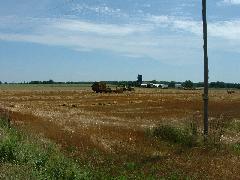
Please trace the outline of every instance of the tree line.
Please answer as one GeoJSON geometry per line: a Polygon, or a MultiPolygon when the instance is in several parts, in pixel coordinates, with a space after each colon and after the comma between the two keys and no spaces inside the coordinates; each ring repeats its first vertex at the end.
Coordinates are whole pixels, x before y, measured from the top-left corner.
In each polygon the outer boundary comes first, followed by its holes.
{"type": "MultiPolygon", "coordinates": [[[[189,88],[199,88],[204,86],[204,84],[203,82],[199,82],[195,83],[189,80],[184,81],[186,82],[167,81],[161,81],[154,80],[150,81],[145,81],[149,83],[160,84],[165,84],[169,86],[169,88],[174,88],[176,84],[180,84],[184,87],[189,88]]],[[[64,82],[57,82],[51,79],[47,81],[34,81],[18,83],[10,83],[4,82],[4,83],[0,81],[0,84],[90,84],[95,82],[81,82],[83,81],[76,82],[72,81],[64,82]]],[[[209,88],[235,88],[240,89],[240,83],[228,83],[217,81],[218,82],[213,82],[209,83],[209,88]]],[[[137,81],[103,81],[106,82],[108,84],[119,86],[129,86],[136,87],[139,85],[137,81]]]]}

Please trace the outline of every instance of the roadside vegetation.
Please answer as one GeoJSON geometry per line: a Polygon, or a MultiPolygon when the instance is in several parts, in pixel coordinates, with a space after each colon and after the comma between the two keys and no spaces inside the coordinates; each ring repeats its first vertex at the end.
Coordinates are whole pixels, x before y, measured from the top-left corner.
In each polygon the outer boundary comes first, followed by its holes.
{"type": "MultiPolygon", "coordinates": [[[[197,157],[191,153],[196,151],[196,147],[207,150],[205,157],[208,158],[214,151],[214,156],[209,158],[227,158],[226,153],[235,156],[239,156],[240,152],[240,143],[225,144],[221,139],[225,133],[229,131],[239,133],[239,123],[237,120],[222,124],[217,121],[212,126],[211,132],[212,138],[209,139],[207,143],[204,143],[201,133],[196,124],[191,123],[186,126],[176,127],[169,125],[162,125],[151,130],[150,138],[159,138],[158,141],[167,142],[166,146],[171,146],[172,154],[167,157],[162,156],[146,157],[144,161],[139,155],[139,160],[132,161],[127,159],[122,156],[118,156],[109,154],[106,156],[96,149],[92,149],[88,154],[88,157],[80,157],[77,155],[73,155],[76,149],[72,148],[68,148],[64,150],[60,148],[55,144],[41,137],[30,135],[14,127],[9,127],[8,121],[0,119],[0,179],[195,179],[203,176],[202,172],[195,174],[190,171],[176,165],[179,157],[186,158],[184,154],[190,154],[187,156],[191,162],[197,157]],[[218,132],[213,132],[214,128],[218,129],[218,132]]],[[[208,178],[208,174],[206,174],[205,178],[208,178]]]]}
{"type": "Polygon", "coordinates": [[[162,138],[164,140],[168,141],[172,143],[180,144],[188,147],[192,147],[198,145],[199,142],[197,142],[200,137],[197,133],[197,131],[194,127],[193,129],[187,128],[174,127],[170,125],[162,125],[154,129],[153,134],[154,136],[162,138]]]}
{"type": "Polygon", "coordinates": [[[155,137],[167,142],[180,145],[184,147],[190,148],[197,147],[211,149],[217,149],[220,151],[224,150],[230,153],[239,154],[240,152],[240,141],[239,136],[240,128],[240,124],[239,120],[230,120],[221,116],[221,117],[213,119],[209,122],[209,133],[208,138],[204,139],[203,130],[200,125],[197,121],[187,122],[181,126],[175,126],[170,124],[160,125],[154,128],[150,132],[151,136],[155,137]]]}
{"type": "MultiPolygon", "coordinates": [[[[140,163],[124,160],[121,162],[113,155],[105,156],[98,151],[93,149],[89,154],[89,159],[85,158],[71,157],[71,153],[75,150],[71,148],[63,150],[53,143],[41,137],[37,137],[29,134],[19,129],[13,127],[9,127],[8,121],[4,119],[0,119],[0,179],[74,179],[146,179],[158,179],[156,166],[151,167],[149,172],[144,171],[145,167],[140,163]]],[[[177,170],[171,170],[159,179],[187,179],[187,177],[177,170]]],[[[164,171],[169,171],[163,167],[160,168],[164,171]]]]}
{"type": "Polygon", "coordinates": [[[85,168],[79,167],[79,165],[71,159],[66,157],[61,153],[56,145],[43,139],[39,139],[28,136],[24,133],[19,131],[14,128],[9,128],[5,120],[0,120],[0,179],[86,179],[92,176],[91,175],[90,171],[85,168]]]}

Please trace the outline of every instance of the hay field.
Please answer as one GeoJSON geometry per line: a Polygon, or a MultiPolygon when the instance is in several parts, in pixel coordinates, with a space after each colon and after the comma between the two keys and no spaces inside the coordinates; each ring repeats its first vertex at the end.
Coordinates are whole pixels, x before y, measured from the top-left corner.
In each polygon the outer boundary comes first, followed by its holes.
{"type": "MultiPolygon", "coordinates": [[[[37,85],[2,85],[0,88],[0,107],[2,111],[6,110],[10,112],[11,119],[14,124],[51,139],[57,142],[63,147],[73,146],[78,148],[81,153],[96,149],[106,154],[124,155],[127,159],[140,160],[144,160],[162,156],[169,157],[166,162],[169,166],[184,169],[188,172],[197,173],[198,161],[203,155],[201,150],[192,150],[190,154],[191,158],[191,163],[187,165],[186,158],[189,152],[176,155],[175,150],[159,140],[146,136],[147,131],[161,124],[172,124],[177,126],[181,126],[188,121],[197,121],[200,127],[202,123],[202,91],[171,90],[149,89],[138,89],[134,92],[128,92],[121,94],[97,94],[91,91],[90,86],[64,85],[45,86],[37,85]],[[195,155],[201,153],[200,157],[195,155]],[[171,161],[174,158],[177,162],[171,161]]],[[[228,94],[226,90],[210,90],[210,120],[221,116],[225,117],[226,121],[240,121],[240,91],[237,91],[233,94],[228,94]]],[[[232,157],[227,161],[217,161],[223,154],[213,158],[210,151],[206,156],[208,162],[216,161],[214,164],[209,163],[207,167],[202,169],[203,172],[207,171],[210,178],[219,173],[223,175],[229,176],[223,167],[233,164],[236,164],[232,166],[233,177],[236,177],[234,173],[240,165],[239,157],[233,161],[232,157]],[[219,172],[212,168],[219,163],[219,172]]],[[[240,142],[240,134],[236,132],[232,137],[230,132],[226,138],[232,142],[240,142]]],[[[202,159],[200,164],[204,163],[202,159]]]]}

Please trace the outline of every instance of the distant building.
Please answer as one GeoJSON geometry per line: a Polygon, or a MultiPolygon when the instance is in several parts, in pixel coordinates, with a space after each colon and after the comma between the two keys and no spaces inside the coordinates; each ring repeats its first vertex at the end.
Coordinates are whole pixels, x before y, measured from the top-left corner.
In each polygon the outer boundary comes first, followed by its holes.
{"type": "Polygon", "coordinates": [[[160,87],[163,89],[168,89],[170,87],[168,85],[164,84],[160,84],[159,88],[160,87]]]}
{"type": "Polygon", "coordinates": [[[168,89],[168,85],[164,84],[158,84],[147,82],[143,82],[140,86],[140,87],[149,88],[157,88],[168,89]]]}
{"type": "Polygon", "coordinates": [[[175,88],[180,89],[184,88],[183,87],[182,84],[175,84],[175,88]]]}
{"type": "Polygon", "coordinates": [[[148,86],[148,84],[147,83],[143,83],[139,86],[142,87],[147,88],[148,86]]]}
{"type": "Polygon", "coordinates": [[[146,87],[150,88],[154,88],[154,84],[152,83],[148,83],[148,86],[146,87]]]}
{"type": "Polygon", "coordinates": [[[140,87],[142,83],[143,85],[143,76],[142,75],[138,75],[137,79],[137,83],[140,87]]]}
{"type": "Polygon", "coordinates": [[[154,85],[152,86],[157,88],[161,86],[160,84],[152,84],[154,85]]]}

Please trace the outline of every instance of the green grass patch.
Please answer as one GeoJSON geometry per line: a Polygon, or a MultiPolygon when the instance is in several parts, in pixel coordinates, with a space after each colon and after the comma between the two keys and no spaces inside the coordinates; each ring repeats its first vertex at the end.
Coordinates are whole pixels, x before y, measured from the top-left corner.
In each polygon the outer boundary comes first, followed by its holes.
{"type": "MultiPolygon", "coordinates": [[[[104,165],[99,165],[95,162],[90,163],[89,161],[85,162],[77,157],[73,158],[68,157],[60,151],[56,144],[50,142],[45,139],[38,137],[33,137],[15,128],[9,128],[8,123],[4,120],[0,120],[0,179],[71,179],[117,179],[157,179],[155,175],[144,173],[137,162],[128,162],[126,161],[121,164],[115,162],[115,157],[109,158],[109,160],[104,159],[104,165]]],[[[96,152],[88,156],[91,156],[95,159],[103,160],[100,154],[96,152]]],[[[72,146],[69,151],[72,152],[72,146]]]]}
{"type": "Polygon", "coordinates": [[[228,123],[227,123],[225,128],[228,130],[235,132],[239,132],[240,130],[240,120],[234,120],[232,121],[228,123]]]}
{"type": "Polygon", "coordinates": [[[1,134],[0,141],[0,173],[0,179],[8,178],[27,179],[89,179],[92,175],[88,169],[80,167],[77,163],[73,160],[67,157],[62,153],[60,151],[57,146],[49,142],[40,141],[36,139],[33,139],[22,133],[13,128],[9,128],[3,120],[0,120],[0,130],[1,134]]]}
{"type": "Polygon", "coordinates": [[[190,127],[192,128],[186,128],[174,127],[170,125],[162,125],[153,129],[152,134],[153,136],[158,137],[164,140],[168,141],[172,143],[180,144],[188,147],[192,147],[197,145],[198,143],[198,137],[196,128],[193,126],[190,127]]]}
{"type": "Polygon", "coordinates": [[[178,173],[173,173],[177,171],[166,169],[160,164],[152,164],[129,160],[122,160],[122,158],[117,155],[107,155],[107,158],[101,155],[97,150],[93,150],[92,154],[88,154],[88,159],[77,157],[71,158],[67,154],[75,151],[72,146],[65,150],[65,154],[61,151],[57,145],[45,139],[27,134],[16,128],[9,128],[8,123],[0,119],[0,179],[71,179],[117,179],[115,180],[136,179],[187,179],[184,174],[178,173]],[[162,174],[163,171],[163,176],[158,174],[162,174]]]}
{"type": "Polygon", "coordinates": [[[233,144],[232,147],[233,151],[238,154],[240,154],[240,143],[235,143],[237,144],[233,144]]]}

